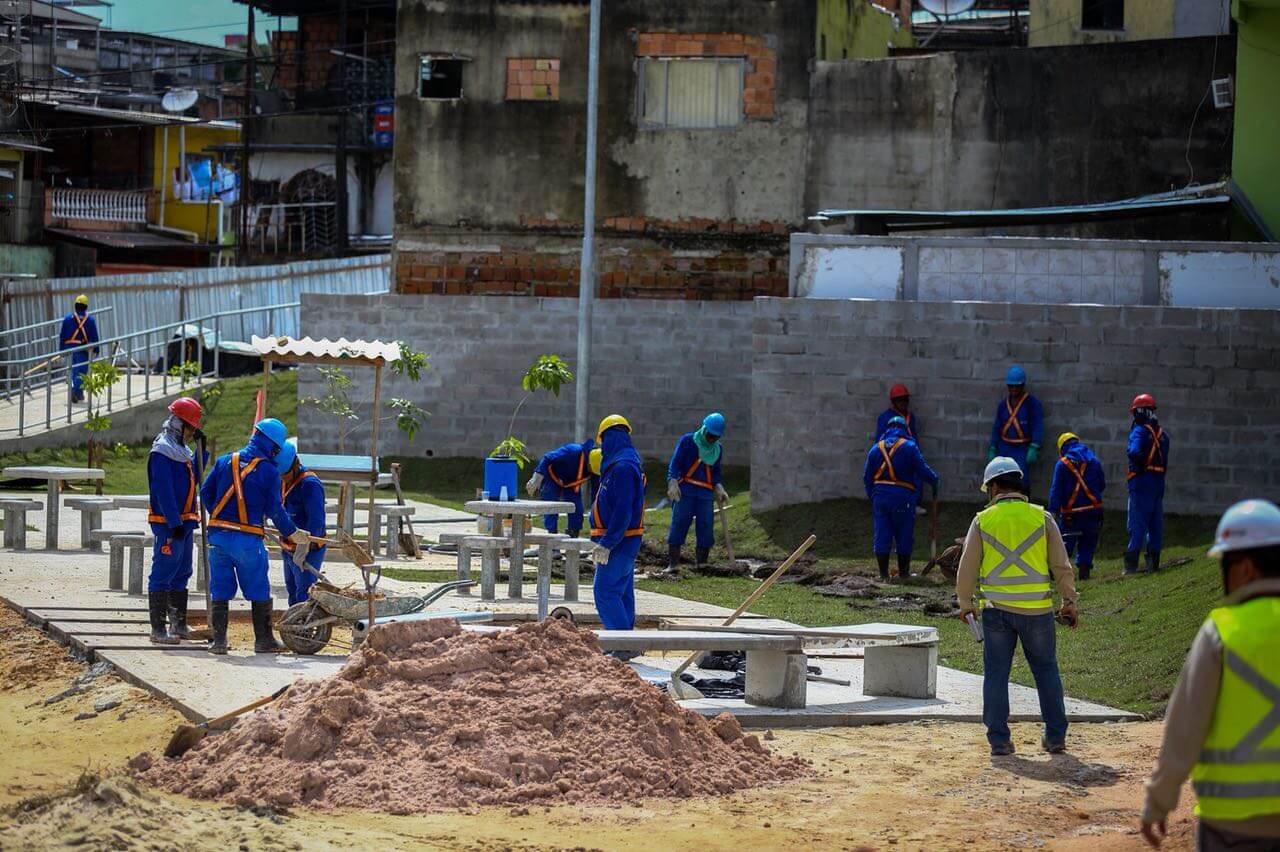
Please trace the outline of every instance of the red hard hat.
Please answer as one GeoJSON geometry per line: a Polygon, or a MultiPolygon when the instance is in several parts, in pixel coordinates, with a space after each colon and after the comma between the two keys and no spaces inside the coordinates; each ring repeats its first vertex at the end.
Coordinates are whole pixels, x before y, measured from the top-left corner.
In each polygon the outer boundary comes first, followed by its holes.
{"type": "Polygon", "coordinates": [[[1131,413],[1140,408],[1156,410],[1157,406],[1156,400],[1152,395],[1143,393],[1136,396],[1131,403],[1130,411],[1131,413]]]}
{"type": "Polygon", "coordinates": [[[890,400],[910,396],[910,392],[906,385],[901,383],[897,383],[891,387],[889,394],[890,400]]]}
{"type": "Polygon", "coordinates": [[[180,397],[170,404],[168,411],[190,426],[197,429],[201,427],[203,409],[197,400],[187,397],[180,397]]]}

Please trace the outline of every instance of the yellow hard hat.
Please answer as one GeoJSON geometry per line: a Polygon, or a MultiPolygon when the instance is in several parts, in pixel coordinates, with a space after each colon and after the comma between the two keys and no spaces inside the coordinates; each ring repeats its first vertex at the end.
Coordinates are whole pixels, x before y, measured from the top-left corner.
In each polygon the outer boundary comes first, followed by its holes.
{"type": "Polygon", "coordinates": [[[632,432],[632,427],[626,418],[618,414],[611,414],[603,419],[600,423],[597,435],[597,443],[601,440],[605,431],[616,426],[624,426],[628,432],[632,432]]]}
{"type": "Polygon", "coordinates": [[[74,304],[88,306],[89,300],[87,294],[79,294],[75,299],[74,304]]]}
{"type": "Polygon", "coordinates": [[[1079,440],[1078,436],[1071,432],[1064,432],[1057,438],[1057,445],[1059,453],[1061,453],[1064,446],[1069,440],[1079,440]]]}
{"type": "Polygon", "coordinates": [[[589,468],[593,474],[598,475],[601,473],[602,459],[602,450],[597,448],[590,451],[588,459],[589,468]]]}

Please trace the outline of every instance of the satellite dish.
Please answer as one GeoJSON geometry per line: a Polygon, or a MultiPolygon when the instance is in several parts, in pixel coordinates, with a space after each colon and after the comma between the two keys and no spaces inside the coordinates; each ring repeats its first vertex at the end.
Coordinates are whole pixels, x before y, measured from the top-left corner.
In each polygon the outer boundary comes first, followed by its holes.
{"type": "Polygon", "coordinates": [[[975,6],[977,0],[919,0],[919,6],[939,17],[945,17],[967,12],[975,6]]]}
{"type": "Polygon", "coordinates": [[[168,91],[162,98],[162,108],[171,113],[182,113],[195,105],[199,97],[198,91],[190,88],[179,88],[168,91]]]}

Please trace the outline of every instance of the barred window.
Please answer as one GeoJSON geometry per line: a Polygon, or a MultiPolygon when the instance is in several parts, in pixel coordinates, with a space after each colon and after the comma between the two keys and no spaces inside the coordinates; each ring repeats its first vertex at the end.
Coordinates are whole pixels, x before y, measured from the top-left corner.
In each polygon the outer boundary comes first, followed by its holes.
{"type": "Polygon", "coordinates": [[[707,129],[735,127],[743,122],[743,81],[746,62],[741,58],[644,58],[639,61],[639,124],[645,128],[707,129]]]}

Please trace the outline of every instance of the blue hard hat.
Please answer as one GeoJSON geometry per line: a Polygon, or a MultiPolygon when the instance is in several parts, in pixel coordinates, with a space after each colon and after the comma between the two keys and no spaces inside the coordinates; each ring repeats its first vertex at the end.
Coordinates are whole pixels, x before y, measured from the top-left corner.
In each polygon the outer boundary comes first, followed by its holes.
{"type": "Polygon", "coordinates": [[[282,473],[288,471],[292,466],[297,456],[297,447],[296,438],[291,438],[282,445],[279,452],[274,459],[277,469],[282,473]]]}
{"type": "Polygon", "coordinates": [[[1007,370],[1005,385],[1025,385],[1027,379],[1025,371],[1020,365],[1013,365],[1007,370]]]}
{"type": "Polygon", "coordinates": [[[717,411],[706,416],[703,421],[702,426],[709,434],[719,437],[723,435],[725,430],[725,417],[717,411]]]}
{"type": "Polygon", "coordinates": [[[894,416],[887,423],[888,426],[901,426],[905,428],[908,424],[904,418],[900,416],[894,416]]]}
{"type": "Polygon", "coordinates": [[[267,418],[258,422],[255,426],[255,431],[261,434],[278,448],[281,448],[286,442],[288,435],[286,426],[280,421],[274,418],[267,418]]]}

